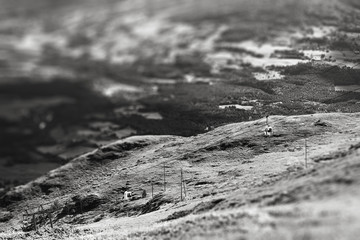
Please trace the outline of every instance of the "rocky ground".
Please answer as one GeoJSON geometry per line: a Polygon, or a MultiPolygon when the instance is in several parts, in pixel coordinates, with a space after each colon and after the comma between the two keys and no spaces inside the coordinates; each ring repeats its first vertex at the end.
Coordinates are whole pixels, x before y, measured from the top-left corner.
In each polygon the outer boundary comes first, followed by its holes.
{"type": "Polygon", "coordinates": [[[359,127],[359,114],[331,113],[295,116],[270,116],[269,123],[274,127],[274,136],[264,138],[265,119],[226,125],[192,137],[162,136],[139,136],[121,140],[79,157],[26,185],[17,187],[1,198],[1,228],[0,239],[208,239],[357,239],[359,220],[359,163],[358,156],[360,144],[359,127]],[[49,220],[37,218],[38,231],[33,230],[29,219],[21,217],[26,209],[36,209],[43,203],[45,209],[53,208],[54,229],[50,229],[49,220]],[[132,201],[122,202],[122,195],[125,190],[131,190],[136,194],[132,201]],[[181,169],[186,187],[182,202],[180,189],[181,169]],[[166,191],[163,190],[163,175],[165,165],[166,191]],[[305,138],[307,142],[307,165],[305,161],[305,138]],[[143,189],[147,192],[146,198],[141,197],[143,189]],[[82,210],[79,204],[82,199],[82,210]],[[69,212],[65,206],[70,206],[69,212]]]}

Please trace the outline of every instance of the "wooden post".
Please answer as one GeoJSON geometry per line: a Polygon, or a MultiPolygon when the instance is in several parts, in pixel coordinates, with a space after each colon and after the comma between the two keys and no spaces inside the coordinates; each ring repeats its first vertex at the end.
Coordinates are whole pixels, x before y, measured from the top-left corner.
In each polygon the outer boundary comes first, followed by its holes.
{"type": "Polygon", "coordinates": [[[305,139],[305,144],[304,142],[305,146],[304,145],[305,148],[305,168],[307,168],[307,139],[305,139]]]}
{"type": "Polygon", "coordinates": [[[185,198],[187,196],[186,191],[186,184],[184,180],[183,181],[184,194],[185,198]]]}
{"type": "Polygon", "coordinates": [[[183,188],[182,190],[183,186],[182,187],[183,183],[183,173],[181,168],[181,179],[180,186],[181,192],[180,190],[181,197],[181,201],[183,201],[183,196],[182,192],[183,188]]]}
{"type": "Polygon", "coordinates": [[[29,213],[27,209],[25,211],[24,219],[23,219],[24,221],[26,216],[28,218],[29,217],[29,213]]]}
{"type": "Polygon", "coordinates": [[[27,217],[26,213],[27,212],[23,213],[23,215],[22,228],[26,227],[25,226],[25,219],[27,219],[27,217]]]}
{"type": "Polygon", "coordinates": [[[164,189],[164,193],[166,190],[166,185],[165,172],[165,164],[164,162],[163,171],[164,169],[163,174],[163,179],[164,189]]]}
{"type": "Polygon", "coordinates": [[[36,215],[34,214],[33,213],[32,223],[33,221],[34,230],[37,231],[36,219],[36,215]]]}
{"type": "Polygon", "coordinates": [[[83,208],[82,199],[80,199],[80,207],[81,215],[83,212],[83,208]]]}
{"type": "Polygon", "coordinates": [[[52,216],[51,212],[48,212],[47,215],[50,220],[50,223],[52,229],[53,227],[52,216]]]}
{"type": "Polygon", "coordinates": [[[40,212],[44,212],[44,209],[42,203],[40,206],[41,211],[40,209],[40,212]]]}
{"type": "Polygon", "coordinates": [[[69,215],[69,205],[67,201],[66,203],[67,215],[69,215]]]}
{"type": "Polygon", "coordinates": [[[151,196],[153,199],[153,181],[151,179],[151,190],[152,194],[151,196]]]}

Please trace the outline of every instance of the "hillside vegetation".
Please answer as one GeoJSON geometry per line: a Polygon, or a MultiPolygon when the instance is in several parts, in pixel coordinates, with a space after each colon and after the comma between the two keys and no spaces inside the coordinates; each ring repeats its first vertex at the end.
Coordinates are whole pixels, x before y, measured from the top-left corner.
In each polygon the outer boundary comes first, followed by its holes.
{"type": "Polygon", "coordinates": [[[358,209],[359,199],[360,163],[357,157],[360,145],[359,126],[359,114],[332,113],[297,116],[270,116],[270,123],[274,129],[274,135],[269,138],[264,137],[262,131],[265,125],[265,120],[252,121],[227,125],[193,137],[159,136],[138,136],[118,141],[77,158],[65,165],[23,186],[19,186],[1,198],[2,214],[7,211],[9,218],[0,223],[2,231],[0,238],[7,239],[145,239],[224,239],[264,239],[310,239],[327,239],[334,235],[342,239],[357,239],[360,217],[358,209]],[[38,219],[38,232],[32,231],[30,222],[23,221],[22,216],[25,209],[36,209],[42,202],[47,209],[55,204],[54,229],[50,228],[48,220],[38,219]],[[132,201],[122,201],[124,190],[132,190],[136,194],[132,201]],[[180,189],[180,176],[182,168],[186,190],[181,202],[180,189]],[[164,165],[166,174],[166,191],[162,190],[164,165]],[[305,166],[304,143],[307,139],[307,163],[305,166]],[[147,192],[146,198],[141,197],[143,189],[147,192]],[[81,210],[79,203],[81,198],[84,202],[81,210]],[[70,206],[70,213],[65,207],[70,206]],[[151,189],[153,183],[154,197],[151,189]]]}

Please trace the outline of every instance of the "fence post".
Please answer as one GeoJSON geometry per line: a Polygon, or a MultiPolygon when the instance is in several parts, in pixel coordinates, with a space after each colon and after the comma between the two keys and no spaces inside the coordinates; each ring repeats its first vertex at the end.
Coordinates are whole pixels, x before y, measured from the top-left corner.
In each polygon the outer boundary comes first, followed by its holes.
{"type": "MultiPolygon", "coordinates": [[[[25,212],[25,217],[27,217],[27,219],[30,215],[28,211],[28,209],[26,209],[25,212]]],[[[25,218],[24,219],[25,221],[25,218]]]]}
{"type": "Polygon", "coordinates": [[[183,181],[184,194],[185,198],[187,196],[186,191],[186,184],[184,180],[183,181]]]}
{"type": "Polygon", "coordinates": [[[32,223],[33,221],[34,230],[37,231],[36,219],[36,215],[35,217],[36,214],[33,214],[32,223]]]}
{"type": "Polygon", "coordinates": [[[307,168],[307,140],[306,138],[304,144],[305,144],[304,148],[305,146],[305,168],[307,168]]]}
{"type": "Polygon", "coordinates": [[[80,199],[80,207],[81,215],[83,212],[83,208],[82,199],[80,199]]]}
{"type": "Polygon", "coordinates": [[[40,209],[41,214],[42,212],[43,214],[44,210],[42,203],[40,206],[41,211],[40,209]]]}
{"type": "Polygon", "coordinates": [[[53,227],[52,216],[51,212],[48,212],[47,215],[50,220],[50,223],[52,229],[53,227]]]}
{"type": "Polygon", "coordinates": [[[164,186],[164,193],[166,190],[166,185],[165,172],[165,164],[164,162],[163,171],[163,178],[164,184],[163,182],[164,186]]]}
{"type": "Polygon", "coordinates": [[[183,196],[182,192],[183,188],[182,190],[183,186],[183,176],[182,167],[181,170],[181,177],[180,186],[181,192],[180,190],[181,196],[181,201],[183,201],[183,196]]]}
{"type": "Polygon", "coordinates": [[[67,215],[69,215],[69,205],[67,201],[66,203],[67,215]]]}
{"type": "Polygon", "coordinates": [[[23,229],[25,226],[25,220],[27,216],[26,217],[26,213],[27,212],[23,213],[22,227],[23,229]]]}
{"type": "Polygon", "coordinates": [[[153,181],[151,179],[151,193],[152,193],[151,197],[153,198],[153,181]]]}

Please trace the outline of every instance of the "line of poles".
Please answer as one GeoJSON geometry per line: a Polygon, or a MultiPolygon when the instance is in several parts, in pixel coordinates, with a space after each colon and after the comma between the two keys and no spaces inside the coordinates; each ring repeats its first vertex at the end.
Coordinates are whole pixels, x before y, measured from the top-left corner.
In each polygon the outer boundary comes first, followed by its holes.
{"type": "MultiPolygon", "coordinates": [[[[30,214],[28,209],[25,210],[25,214],[23,214],[23,218],[27,217],[31,217],[31,223],[33,227],[33,228],[36,232],[38,229],[37,220],[36,216],[39,215],[41,216],[46,215],[46,216],[50,221],[51,228],[53,228],[53,224],[52,213],[56,210],[50,209],[44,209],[43,205],[39,205],[41,206],[37,208],[36,207],[37,211],[30,214]]],[[[180,200],[182,201],[186,198],[187,192],[186,185],[184,181],[183,169],[181,167],[180,174],[180,200]]],[[[166,165],[164,162],[163,167],[163,190],[165,193],[167,184],[166,179],[166,165]]],[[[154,196],[154,182],[155,181],[151,180],[151,198],[155,197],[154,196]]],[[[80,202],[80,213],[83,213],[83,204],[81,199],[80,202]]],[[[68,202],[65,206],[68,214],[70,209],[69,210],[68,202]]]]}

